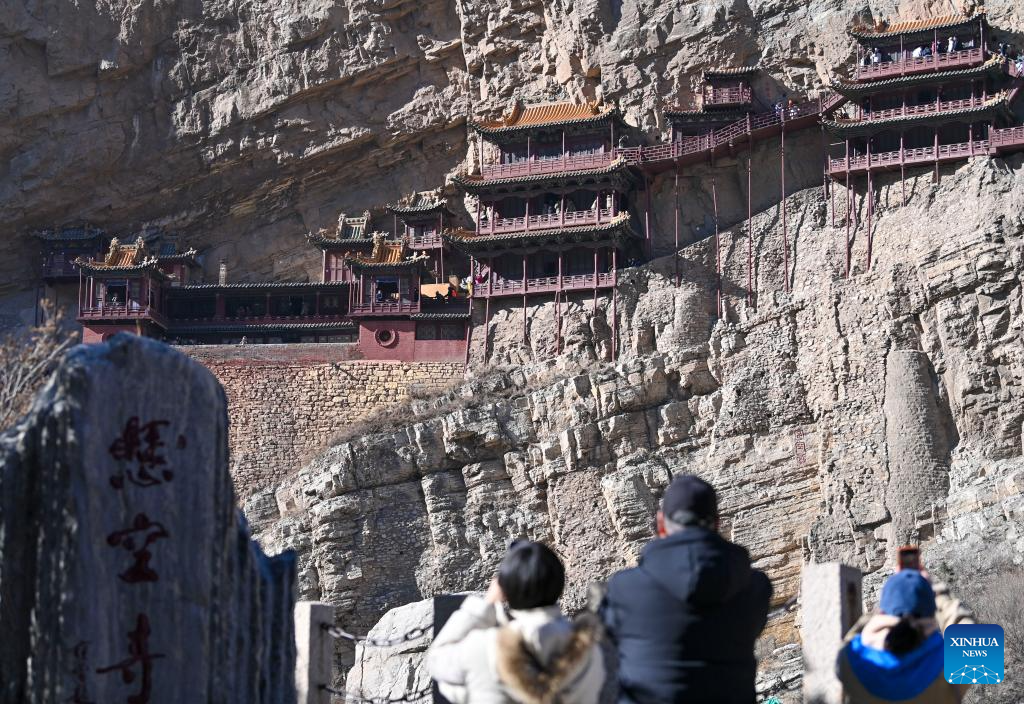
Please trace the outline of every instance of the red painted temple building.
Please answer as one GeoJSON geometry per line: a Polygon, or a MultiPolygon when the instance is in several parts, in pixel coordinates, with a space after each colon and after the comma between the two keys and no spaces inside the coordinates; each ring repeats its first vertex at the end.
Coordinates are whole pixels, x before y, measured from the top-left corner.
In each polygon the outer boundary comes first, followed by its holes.
{"type": "MultiPolygon", "coordinates": [[[[1013,63],[1002,55],[990,53],[986,47],[991,35],[983,10],[971,15],[955,14],[928,19],[854,27],[848,32],[858,43],[858,62],[850,78],[834,81],[831,88],[848,100],[846,114],[823,119],[824,128],[844,141],[832,144],[826,167],[828,175],[846,187],[847,229],[846,274],[850,274],[850,229],[857,211],[851,207],[853,182],[857,176],[867,176],[867,265],[870,269],[875,176],[883,172],[898,172],[906,201],[905,180],[907,168],[932,167],[937,180],[941,164],[981,156],[995,156],[1024,147],[1024,128],[1013,126],[1014,118],[1011,106],[1024,84],[1013,63]]],[[[836,215],[833,193],[833,223],[836,215]]]]}
{"type": "Polygon", "coordinates": [[[41,316],[40,303],[45,300],[58,307],[62,301],[74,300],[79,288],[80,271],[75,261],[81,257],[99,257],[107,247],[108,237],[103,230],[87,225],[80,225],[36,231],[32,233],[39,246],[39,263],[36,314],[36,323],[40,321],[41,316]]]}
{"type": "MultiPolygon", "coordinates": [[[[95,228],[73,228],[39,233],[44,291],[79,280],[79,316],[87,343],[124,329],[182,344],[347,342],[360,358],[414,361],[468,359],[474,308],[486,326],[499,302],[523,306],[523,341],[527,346],[529,304],[555,302],[555,353],[561,351],[561,304],[574,295],[598,308],[598,295],[608,295],[614,348],[618,271],[652,256],[651,180],[696,164],[707,164],[765,140],[778,140],[781,174],[780,198],[785,197],[786,134],[820,124],[840,139],[826,159],[826,175],[847,187],[847,274],[854,180],[867,175],[868,261],[870,256],[873,179],[878,172],[930,166],[976,156],[995,156],[1024,149],[1024,127],[1015,126],[1011,106],[1024,84],[1016,65],[987,49],[991,35],[983,13],[853,28],[849,34],[860,43],[858,64],[848,77],[833,82],[834,93],[801,103],[768,99],[772,107],[759,111],[752,84],[757,67],[723,68],[704,72],[698,109],[664,111],[673,131],[668,143],[631,146],[626,125],[615,106],[592,103],[516,104],[501,120],[469,122],[479,137],[478,170],[453,179],[467,196],[473,228],[459,227],[440,190],[413,194],[388,205],[391,233],[371,231],[371,215],[340,216],[336,228],[306,235],[321,256],[320,282],[201,282],[196,251],[178,252],[175,246],[110,241],[95,228]]],[[[755,300],[752,238],[747,237],[747,300],[755,300]]],[[[675,233],[661,233],[660,238],[680,248],[678,193],[675,189],[675,233]]],[[[789,249],[784,209],[781,224],[787,273],[789,249]]],[[[834,222],[836,188],[830,188],[834,222]]],[[[753,213],[748,200],[747,231],[753,213]]]]}
{"type": "Polygon", "coordinates": [[[677,142],[686,137],[704,135],[714,130],[744,119],[753,112],[753,91],[750,81],[760,70],[756,66],[717,69],[704,71],[699,106],[665,108],[664,114],[671,127],[671,142],[677,142]]]}
{"type": "Polygon", "coordinates": [[[526,307],[529,296],[548,296],[558,304],[574,291],[592,295],[596,305],[597,291],[615,288],[618,267],[641,257],[643,241],[634,227],[629,202],[637,180],[636,170],[615,153],[616,129],[621,134],[625,126],[616,108],[594,104],[551,103],[529,106],[518,104],[500,121],[469,123],[480,136],[479,173],[456,176],[456,183],[476,200],[475,229],[449,229],[444,236],[453,248],[471,257],[474,284],[471,296],[485,300],[484,321],[489,323],[491,298],[509,297],[522,298],[526,336],[526,307]]]}

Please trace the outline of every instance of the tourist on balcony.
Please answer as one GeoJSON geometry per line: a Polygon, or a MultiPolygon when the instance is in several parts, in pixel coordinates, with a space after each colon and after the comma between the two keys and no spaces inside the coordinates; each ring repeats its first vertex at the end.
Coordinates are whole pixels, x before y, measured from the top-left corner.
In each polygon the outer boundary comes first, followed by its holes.
{"type": "Polygon", "coordinates": [[[657,537],[643,549],[638,567],[621,571],[611,577],[600,609],[608,634],[619,650],[619,704],[662,704],[670,701],[690,704],[749,704],[755,701],[756,660],[753,647],[766,622],[772,586],[764,573],[753,569],[747,550],[724,539],[718,532],[719,520],[716,492],[711,485],[692,474],[675,478],[666,491],[657,518],[657,537]]]}
{"type": "Polygon", "coordinates": [[[911,56],[916,59],[922,58],[924,56],[923,52],[925,47],[923,46],[918,46],[913,49],[911,56]]]}
{"type": "Polygon", "coordinates": [[[484,597],[470,594],[435,637],[425,661],[431,677],[436,680],[441,694],[454,704],[501,704],[558,702],[562,704],[592,704],[598,701],[605,678],[602,654],[598,644],[600,626],[590,613],[574,622],[563,615],[557,603],[565,584],[565,569],[558,557],[543,544],[519,540],[510,547],[484,597]]]}
{"type": "Polygon", "coordinates": [[[943,632],[949,625],[974,622],[970,612],[949,595],[946,585],[929,583],[926,573],[913,569],[903,569],[890,577],[883,586],[878,611],[861,618],[849,632],[838,658],[838,672],[849,701],[853,704],[884,704],[888,702],[912,702],[922,704],[956,704],[962,700],[968,685],[947,682],[943,674],[943,632]]]}
{"type": "Polygon", "coordinates": [[[882,61],[882,54],[879,48],[875,47],[872,52],[871,57],[871,64],[880,64],[882,61]]]}
{"type": "Polygon", "coordinates": [[[947,53],[953,53],[959,50],[960,44],[958,37],[954,36],[950,36],[948,42],[947,49],[947,53]]]}

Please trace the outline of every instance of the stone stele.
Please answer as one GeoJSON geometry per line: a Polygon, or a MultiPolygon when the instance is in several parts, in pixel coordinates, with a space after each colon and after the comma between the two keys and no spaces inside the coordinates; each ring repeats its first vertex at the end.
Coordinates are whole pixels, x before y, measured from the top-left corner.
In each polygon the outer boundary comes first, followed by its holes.
{"type": "Polygon", "coordinates": [[[291,552],[268,559],[250,539],[247,527],[237,512],[228,468],[226,403],[222,389],[208,370],[167,346],[135,336],[119,335],[106,344],[72,350],[22,421],[0,439],[0,681],[0,703],[47,702],[105,703],[295,702],[293,621],[295,562],[291,552]]]}

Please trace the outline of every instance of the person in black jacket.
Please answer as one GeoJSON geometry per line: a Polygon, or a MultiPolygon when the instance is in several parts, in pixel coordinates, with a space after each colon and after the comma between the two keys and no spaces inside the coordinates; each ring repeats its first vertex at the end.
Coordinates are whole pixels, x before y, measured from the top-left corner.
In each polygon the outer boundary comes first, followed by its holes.
{"type": "Polygon", "coordinates": [[[765,573],[752,569],[747,550],[722,538],[718,533],[717,498],[713,486],[691,474],[677,477],[666,491],[657,519],[658,537],[644,548],[638,566],[612,575],[600,612],[619,655],[619,702],[625,704],[663,704],[679,703],[752,704],[756,699],[754,642],[765,626],[772,588],[765,573]]]}

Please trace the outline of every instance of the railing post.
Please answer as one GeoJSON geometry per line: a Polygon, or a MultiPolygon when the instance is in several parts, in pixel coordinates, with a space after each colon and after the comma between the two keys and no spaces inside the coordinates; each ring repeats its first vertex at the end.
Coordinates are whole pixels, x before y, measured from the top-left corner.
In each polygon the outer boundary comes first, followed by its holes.
{"type": "Polygon", "coordinates": [[[803,700],[827,704],[842,704],[844,695],[842,685],[836,674],[835,659],[842,646],[845,635],[862,614],[861,574],[858,569],[837,563],[811,564],[802,568],[800,596],[801,614],[800,632],[803,643],[804,663],[803,700]]]}
{"type": "Polygon", "coordinates": [[[333,607],[325,603],[305,601],[300,601],[295,604],[294,614],[296,647],[296,664],[295,679],[297,699],[297,704],[330,704],[330,695],[323,687],[331,685],[333,676],[333,640],[326,629],[332,626],[334,618],[333,607]]]}

